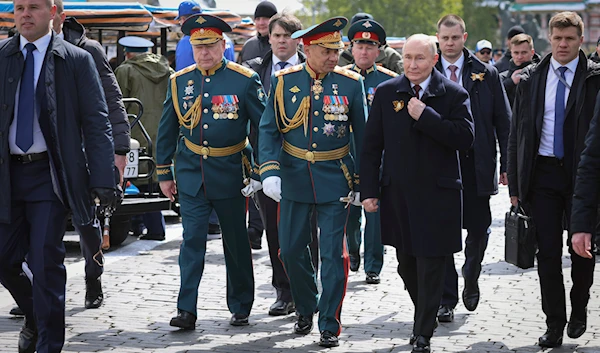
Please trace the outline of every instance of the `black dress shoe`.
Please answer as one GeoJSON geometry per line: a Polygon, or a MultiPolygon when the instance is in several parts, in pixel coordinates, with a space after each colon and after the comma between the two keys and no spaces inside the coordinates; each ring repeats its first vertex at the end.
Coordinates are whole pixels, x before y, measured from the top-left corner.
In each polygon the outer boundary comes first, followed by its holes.
{"type": "Polygon", "coordinates": [[[289,302],[279,299],[275,302],[275,303],[270,306],[269,312],[268,314],[272,316],[283,316],[295,312],[295,306],[294,302],[289,302]]]}
{"type": "Polygon", "coordinates": [[[258,250],[262,249],[261,241],[262,236],[256,229],[252,228],[248,228],[247,232],[248,234],[249,241],[252,249],[258,250]]]}
{"type": "Polygon", "coordinates": [[[377,273],[373,272],[368,272],[366,275],[366,283],[369,284],[379,284],[380,282],[380,277],[377,273]]]}
{"type": "Polygon", "coordinates": [[[587,314],[584,314],[583,318],[576,318],[572,313],[569,322],[567,326],[567,333],[568,337],[573,338],[579,338],[585,333],[586,329],[587,318],[587,314]]]}
{"type": "Polygon", "coordinates": [[[417,336],[413,344],[413,346],[412,353],[429,353],[431,352],[430,345],[430,339],[423,336],[417,336]]]}
{"type": "Polygon", "coordinates": [[[17,306],[16,306],[12,308],[9,313],[10,315],[19,316],[23,316],[25,315],[21,308],[17,306]]]}
{"type": "Polygon", "coordinates": [[[480,299],[480,292],[477,281],[473,281],[473,282],[465,280],[465,286],[462,295],[463,302],[467,310],[472,311],[476,310],[480,299]]]}
{"type": "Polygon", "coordinates": [[[183,310],[179,310],[177,316],[172,318],[170,321],[170,326],[177,327],[183,330],[194,330],[195,328],[196,316],[189,312],[183,310]]]}
{"type": "Polygon", "coordinates": [[[221,228],[219,224],[213,224],[209,223],[208,230],[208,234],[221,234],[221,228]]]}
{"type": "Polygon", "coordinates": [[[86,309],[91,309],[98,308],[102,305],[103,301],[103,294],[100,276],[96,279],[92,279],[90,280],[86,279],[86,287],[85,302],[84,304],[86,309]]]}
{"type": "Polygon", "coordinates": [[[360,260],[361,262],[360,254],[354,254],[350,253],[349,255],[350,261],[350,270],[354,272],[357,272],[360,266],[360,260]]]}
{"type": "Polygon", "coordinates": [[[310,333],[313,327],[313,317],[312,315],[308,316],[299,315],[296,323],[294,326],[294,333],[302,335],[306,335],[306,334],[310,333]]]}
{"type": "Polygon", "coordinates": [[[563,331],[558,329],[548,328],[544,335],[539,338],[538,345],[542,347],[552,348],[554,347],[558,347],[562,345],[563,337],[563,331]]]}
{"type": "Polygon", "coordinates": [[[437,318],[439,322],[453,322],[454,314],[454,309],[449,306],[445,305],[440,305],[440,306],[437,313],[437,318]]]}
{"type": "Polygon", "coordinates": [[[329,331],[323,331],[320,337],[319,346],[330,348],[331,347],[335,347],[339,346],[339,341],[337,336],[331,332],[329,331]]]}
{"type": "Polygon", "coordinates": [[[35,324],[31,321],[25,319],[25,322],[21,330],[19,335],[18,348],[18,353],[34,353],[36,349],[38,334],[35,324]]]}
{"type": "Polygon", "coordinates": [[[410,337],[409,338],[409,344],[412,345],[414,344],[417,338],[414,333],[411,333],[410,337]]]}
{"type": "Polygon", "coordinates": [[[140,236],[139,236],[138,240],[151,240],[164,241],[165,239],[165,234],[163,233],[159,234],[153,233],[146,233],[148,234],[143,234],[140,236]]]}
{"type": "Polygon", "coordinates": [[[249,315],[243,314],[233,314],[230,320],[230,325],[235,326],[245,326],[249,325],[248,316],[249,315]]]}

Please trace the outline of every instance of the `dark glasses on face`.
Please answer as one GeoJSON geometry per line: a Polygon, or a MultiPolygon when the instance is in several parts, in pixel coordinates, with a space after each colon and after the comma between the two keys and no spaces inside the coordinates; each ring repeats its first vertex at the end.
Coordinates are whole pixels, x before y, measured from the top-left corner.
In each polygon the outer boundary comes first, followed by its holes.
{"type": "Polygon", "coordinates": [[[485,55],[489,55],[491,54],[491,50],[489,50],[485,49],[480,51],[479,50],[480,54],[485,55]]]}

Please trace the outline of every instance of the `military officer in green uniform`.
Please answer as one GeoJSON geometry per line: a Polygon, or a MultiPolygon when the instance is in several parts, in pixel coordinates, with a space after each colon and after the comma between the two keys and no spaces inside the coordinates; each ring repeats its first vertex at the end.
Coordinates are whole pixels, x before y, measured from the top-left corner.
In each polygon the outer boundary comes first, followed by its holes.
{"type": "MultiPolygon", "coordinates": [[[[363,76],[363,80],[369,110],[377,87],[381,83],[399,75],[396,73],[383,67],[376,65],[375,61],[386,42],[386,34],[384,28],[377,22],[368,19],[355,22],[349,27],[348,36],[351,41],[351,51],[354,58],[354,63],[343,67],[358,72],[363,76]]],[[[366,282],[371,285],[380,283],[380,274],[383,264],[384,249],[381,240],[380,215],[378,211],[373,213],[365,213],[366,221],[364,236],[364,268],[366,275],[366,282]]],[[[361,222],[362,206],[351,206],[347,227],[347,235],[350,260],[350,269],[357,272],[360,264],[361,222]]]]}
{"type": "Polygon", "coordinates": [[[257,128],[265,103],[265,96],[258,74],[224,58],[225,43],[222,32],[231,31],[231,27],[219,18],[204,14],[190,16],[183,24],[182,31],[190,37],[196,64],[179,71],[171,76],[158,131],[157,146],[157,172],[162,192],[173,201],[175,193],[179,195],[184,232],[179,258],[181,282],[177,305],[178,315],[171,320],[170,325],[184,329],[195,329],[198,289],[204,268],[209,214],[214,208],[221,222],[224,251],[227,270],[227,304],[232,316],[229,324],[236,326],[248,325],[248,319],[254,299],[254,283],[251,254],[245,223],[245,197],[260,189],[260,182],[251,179],[253,171],[251,152],[247,138],[248,121],[257,128]],[[176,160],[173,171],[173,159],[175,155],[176,160]]]}
{"type": "Polygon", "coordinates": [[[336,347],[341,329],[340,314],[346,286],[349,262],[344,241],[344,231],[350,203],[358,204],[359,187],[358,158],[350,153],[351,129],[354,133],[356,151],[360,151],[366,118],[366,105],[361,75],[337,66],[338,52],[343,46],[340,31],[347,23],[347,18],[335,17],[315,26],[293,33],[291,38],[302,38],[307,59],[305,63],[279,71],[272,76],[269,101],[261,120],[259,131],[259,150],[260,172],[265,194],[280,203],[280,222],[279,226],[280,256],[290,280],[291,290],[298,314],[298,320],[293,330],[298,334],[308,334],[313,328],[313,314],[319,309],[320,346],[336,347]],[[320,249],[322,294],[318,297],[316,276],[308,246],[311,241],[310,220],[312,212],[317,212],[317,220],[320,231],[320,249]]]}

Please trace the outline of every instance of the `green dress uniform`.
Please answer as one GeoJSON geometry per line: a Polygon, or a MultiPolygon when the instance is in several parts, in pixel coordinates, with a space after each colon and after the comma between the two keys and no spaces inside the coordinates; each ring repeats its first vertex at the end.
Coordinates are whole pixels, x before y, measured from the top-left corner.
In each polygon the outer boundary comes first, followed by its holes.
{"type": "MultiPolygon", "coordinates": [[[[344,241],[344,233],[349,210],[339,198],[348,196],[350,191],[359,192],[358,157],[350,153],[351,129],[354,133],[357,150],[360,151],[366,119],[366,106],[362,78],[359,74],[337,67],[330,73],[316,73],[306,62],[278,72],[272,77],[269,99],[259,127],[259,149],[260,173],[263,181],[270,176],[279,176],[281,181],[280,223],[279,228],[280,256],[290,280],[291,290],[298,314],[311,317],[319,307],[319,329],[338,335],[341,331],[340,312],[346,288],[349,262],[344,241]],[[320,246],[322,294],[318,297],[316,276],[308,246],[311,241],[310,220],[311,214],[316,211],[320,234],[319,242],[320,246]]],[[[338,18],[334,18],[327,23],[334,28],[346,25],[338,18]]],[[[341,42],[340,27],[327,38],[341,42]]],[[[312,28],[294,33],[292,37],[298,38],[298,32],[308,33],[312,28]]],[[[305,44],[316,44],[303,38],[305,44]]]]}
{"type": "MultiPolygon", "coordinates": [[[[364,236],[364,270],[367,274],[371,273],[380,274],[383,264],[384,247],[381,242],[381,232],[380,215],[379,211],[373,213],[365,212],[366,222],[364,236]]],[[[351,64],[343,67],[361,74],[364,79],[364,85],[369,111],[374,97],[377,86],[381,83],[398,76],[398,73],[375,64],[370,68],[366,70],[362,70],[355,64],[351,64]]],[[[348,34],[353,43],[364,43],[364,42],[378,46],[385,42],[386,34],[382,26],[375,21],[366,19],[356,22],[350,27],[348,34]]],[[[348,250],[351,256],[355,256],[360,262],[361,228],[361,221],[362,207],[352,205],[348,221],[347,228],[348,250]]]]}
{"type": "MultiPolygon", "coordinates": [[[[230,313],[249,316],[254,298],[254,282],[251,253],[245,222],[245,199],[240,191],[255,171],[252,165],[251,149],[248,144],[248,123],[258,126],[265,102],[265,96],[258,74],[224,58],[214,67],[205,71],[195,64],[171,75],[158,132],[157,145],[157,172],[159,181],[176,180],[184,232],[179,258],[181,281],[177,308],[196,315],[198,289],[204,267],[209,215],[214,208],[221,222],[225,261],[227,269],[227,302],[230,313]],[[176,160],[173,172],[173,161],[174,155],[176,160]]],[[[210,15],[199,15],[191,17],[184,24],[184,31],[190,31],[186,26],[191,19],[193,28],[206,28],[201,24],[213,22],[210,15]]],[[[192,29],[191,41],[193,45],[196,38],[192,29]]]]}

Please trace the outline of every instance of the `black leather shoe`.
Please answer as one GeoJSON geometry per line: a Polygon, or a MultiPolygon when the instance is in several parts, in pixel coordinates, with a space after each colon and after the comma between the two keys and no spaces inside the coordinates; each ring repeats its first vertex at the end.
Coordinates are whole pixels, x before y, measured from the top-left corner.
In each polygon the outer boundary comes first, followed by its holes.
{"type": "Polygon", "coordinates": [[[230,325],[235,326],[245,326],[249,325],[248,316],[249,315],[243,314],[233,314],[230,320],[230,325]]]}
{"type": "Polygon", "coordinates": [[[302,335],[306,335],[306,334],[310,333],[313,327],[313,317],[312,315],[308,316],[299,315],[296,323],[294,326],[294,333],[302,335]]]}
{"type": "Polygon", "coordinates": [[[366,275],[366,283],[369,284],[379,284],[380,282],[380,277],[377,273],[373,272],[368,272],[366,275]]]}
{"type": "Polygon", "coordinates": [[[558,347],[562,345],[563,337],[563,331],[556,329],[548,328],[544,335],[539,338],[538,345],[542,347],[552,348],[554,347],[558,347]]]}
{"type": "Polygon", "coordinates": [[[103,294],[101,282],[100,277],[96,279],[90,280],[86,279],[86,287],[85,302],[84,304],[86,309],[91,309],[98,308],[102,305],[103,301],[103,294]]]}
{"type": "Polygon", "coordinates": [[[360,260],[361,262],[360,254],[354,254],[350,253],[349,255],[350,261],[350,270],[354,272],[357,272],[360,266],[360,260]]]}
{"type": "Polygon", "coordinates": [[[252,249],[258,250],[262,249],[261,241],[262,235],[254,228],[248,228],[247,231],[250,244],[252,249]]]}
{"type": "Polygon", "coordinates": [[[339,341],[337,336],[331,332],[329,331],[323,331],[320,337],[319,346],[330,348],[331,347],[335,347],[339,346],[339,341]]]}
{"type": "Polygon", "coordinates": [[[18,353],[34,353],[36,349],[38,334],[35,324],[25,318],[25,322],[21,330],[19,335],[18,348],[18,353]]]}
{"type": "Polygon", "coordinates": [[[414,333],[411,333],[410,337],[409,338],[409,344],[412,345],[414,344],[417,338],[414,333]]]}
{"type": "Polygon", "coordinates": [[[179,310],[177,316],[172,318],[170,321],[170,326],[177,327],[183,330],[194,330],[195,328],[196,316],[189,312],[183,310],[179,310]]]}
{"type": "Polygon", "coordinates": [[[413,345],[412,353],[429,353],[431,352],[430,345],[430,339],[423,336],[417,336],[413,345]]]}
{"type": "Polygon", "coordinates": [[[294,302],[287,302],[283,300],[279,299],[272,305],[271,304],[268,314],[272,316],[283,316],[295,312],[295,306],[294,302]]]}
{"type": "Polygon", "coordinates": [[[25,315],[21,308],[17,306],[16,306],[12,308],[9,313],[10,315],[19,316],[23,316],[25,315]]]}
{"type": "Polygon", "coordinates": [[[213,224],[209,223],[208,230],[208,234],[221,234],[221,228],[219,224],[213,224]]]}
{"type": "Polygon", "coordinates": [[[160,234],[150,233],[146,233],[148,234],[143,234],[137,239],[142,240],[151,240],[164,241],[165,239],[165,235],[164,233],[160,234]]]}
{"type": "Polygon", "coordinates": [[[471,282],[465,281],[465,286],[462,295],[463,302],[467,310],[472,311],[476,310],[480,299],[480,292],[477,281],[471,282]]]}
{"type": "Polygon", "coordinates": [[[437,318],[439,322],[453,322],[454,314],[454,309],[446,305],[440,305],[440,306],[437,313],[437,318]]]}
{"type": "Polygon", "coordinates": [[[576,318],[572,313],[569,322],[567,326],[567,333],[568,337],[573,338],[579,338],[585,333],[586,329],[587,318],[587,314],[584,314],[583,318],[576,318]]]}

